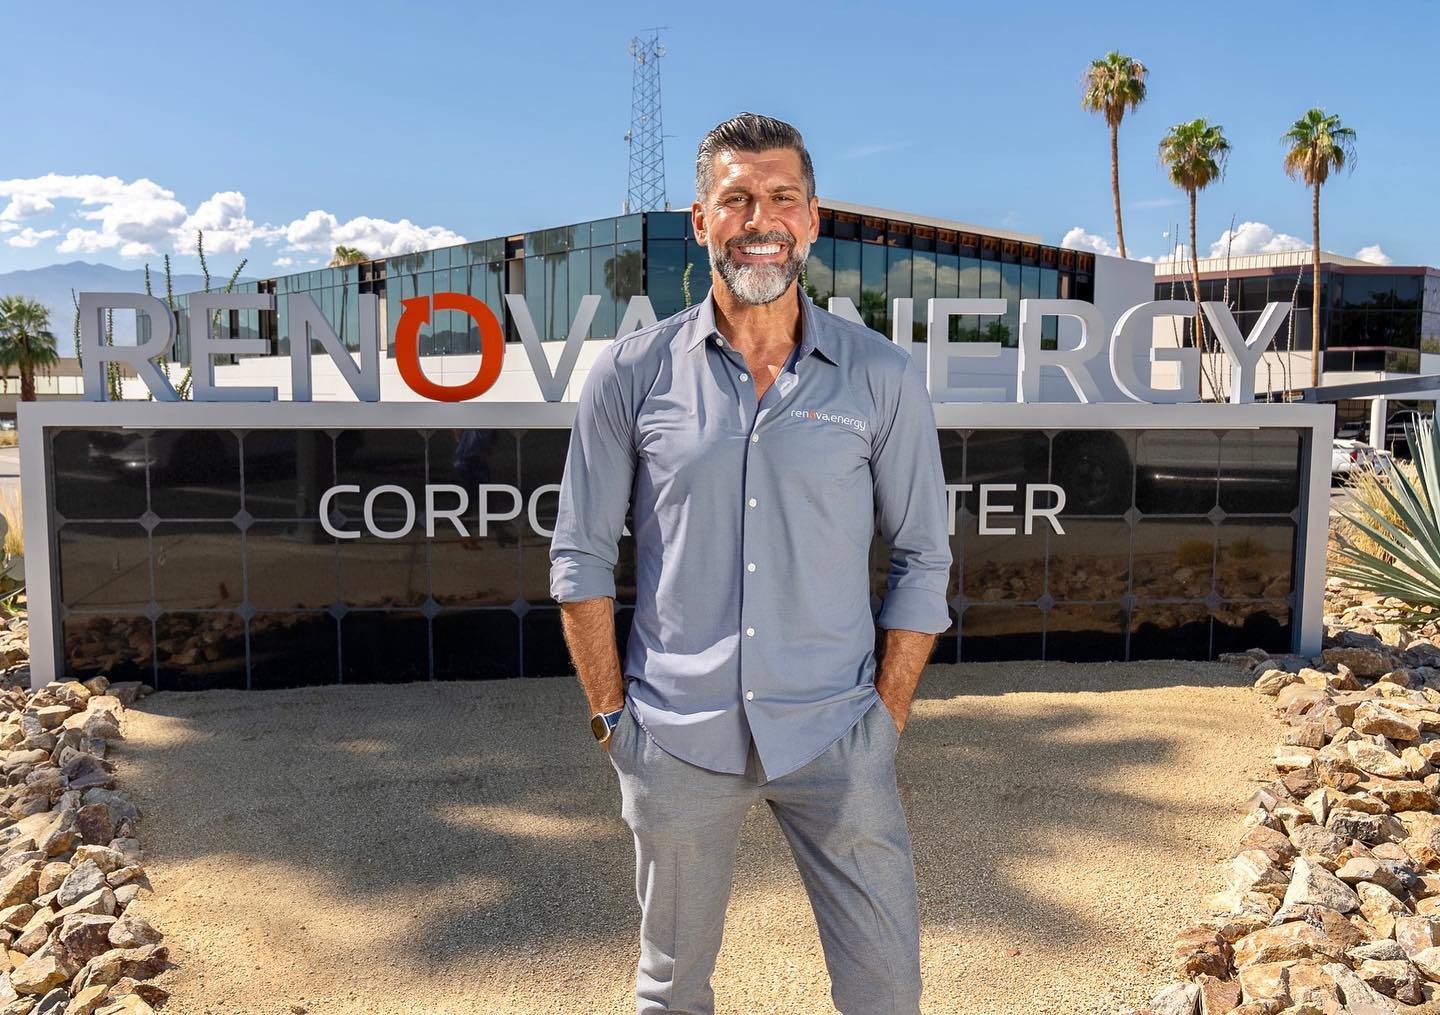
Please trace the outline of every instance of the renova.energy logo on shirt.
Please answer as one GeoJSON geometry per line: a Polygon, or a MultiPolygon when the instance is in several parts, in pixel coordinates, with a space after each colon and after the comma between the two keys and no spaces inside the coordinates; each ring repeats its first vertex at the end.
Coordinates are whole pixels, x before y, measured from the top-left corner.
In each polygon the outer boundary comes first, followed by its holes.
{"type": "Polygon", "coordinates": [[[868,421],[846,415],[834,414],[818,410],[792,409],[790,413],[793,417],[818,421],[838,423],[849,427],[859,432],[865,432],[868,421]]]}

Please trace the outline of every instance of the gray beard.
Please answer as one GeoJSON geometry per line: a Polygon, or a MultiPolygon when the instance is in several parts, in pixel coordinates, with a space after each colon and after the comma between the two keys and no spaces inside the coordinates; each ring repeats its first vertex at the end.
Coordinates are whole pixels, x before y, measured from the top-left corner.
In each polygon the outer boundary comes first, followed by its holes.
{"type": "Polygon", "coordinates": [[[778,265],[741,265],[732,259],[728,248],[708,246],[711,262],[735,298],[741,302],[753,306],[766,305],[780,298],[799,276],[807,260],[810,244],[794,244],[788,235],[765,234],[764,236],[745,239],[744,245],[771,242],[789,244],[790,254],[785,263],[778,265]]]}

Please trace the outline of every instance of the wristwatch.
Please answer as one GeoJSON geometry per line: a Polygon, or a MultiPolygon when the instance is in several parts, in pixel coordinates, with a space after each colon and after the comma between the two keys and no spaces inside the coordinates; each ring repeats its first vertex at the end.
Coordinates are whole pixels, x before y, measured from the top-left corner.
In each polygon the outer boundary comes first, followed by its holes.
{"type": "Polygon", "coordinates": [[[624,705],[610,713],[596,712],[592,717],[590,723],[592,732],[598,742],[605,743],[609,740],[624,713],[624,705]]]}

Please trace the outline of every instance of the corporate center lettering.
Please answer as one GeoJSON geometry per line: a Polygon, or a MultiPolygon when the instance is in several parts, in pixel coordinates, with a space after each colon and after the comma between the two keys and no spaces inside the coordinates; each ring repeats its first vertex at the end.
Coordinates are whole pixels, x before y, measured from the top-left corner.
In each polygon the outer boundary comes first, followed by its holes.
{"type": "MultiPolygon", "coordinates": [[[[26,531],[46,547],[37,637],[50,639],[53,673],[138,678],[167,689],[556,675],[570,670],[548,584],[549,552],[581,346],[598,332],[624,334],[678,309],[668,265],[655,275],[638,254],[622,261],[615,244],[591,247],[607,267],[554,251],[521,262],[554,287],[553,264],[607,280],[599,294],[565,284],[563,303],[500,288],[509,268],[448,268],[465,289],[403,287],[357,292],[338,308],[315,290],[287,291],[301,275],[236,294],[191,294],[182,314],[135,294],[81,295],[86,389],[100,404],[28,407],[22,418],[48,496],[27,507],[26,531]],[[288,405],[275,385],[242,384],[215,371],[235,353],[289,356],[288,405]],[[128,360],[157,403],[104,403],[104,360],[128,360]],[[487,402],[504,358],[519,355],[544,402],[487,402]],[[473,377],[441,384],[427,374],[439,335],[479,361],[473,377]],[[140,310],[139,351],[101,344],[100,316],[115,306],[140,310]],[[152,358],[163,353],[190,361],[198,403],[163,404],[174,392],[152,358]],[[330,362],[351,402],[312,402],[315,369],[330,362]],[[397,379],[411,401],[389,401],[397,379]]],[[[1318,637],[1317,560],[1310,544],[1331,410],[1319,406],[1173,405],[1198,398],[1199,350],[1151,347],[1155,318],[1194,314],[1194,303],[1148,300],[1102,309],[1072,252],[1038,251],[1015,272],[1018,299],[964,292],[958,275],[968,267],[939,229],[912,225],[905,285],[887,273],[889,305],[848,292],[832,215],[828,265],[811,260],[806,294],[835,311],[885,329],[912,352],[936,403],[955,563],[948,594],[956,623],[941,639],[935,660],[1204,658],[1253,645],[1286,651],[1318,637]],[[973,402],[998,369],[1009,373],[1012,405],[973,402]],[[1172,362],[1169,386],[1153,383],[1147,364],[1172,362]],[[1041,403],[1042,379],[1071,404],[1041,403]]],[[[1203,309],[1224,353],[1232,401],[1250,401],[1256,363],[1289,309],[1272,303],[1244,335],[1218,300],[1203,309]]],[[[634,546],[627,526],[617,567],[617,634],[624,642],[635,603],[634,546]]],[[[793,424],[868,429],[866,420],[819,405],[786,407],[793,424]]],[[[888,548],[872,546],[872,602],[884,597],[888,548]]],[[[685,281],[702,297],[709,262],[685,281]]],[[[665,239],[700,260],[685,232],[665,239]]],[[[641,250],[660,238],[640,227],[641,250]]],[[[504,251],[487,240],[477,256],[504,251]]]]}

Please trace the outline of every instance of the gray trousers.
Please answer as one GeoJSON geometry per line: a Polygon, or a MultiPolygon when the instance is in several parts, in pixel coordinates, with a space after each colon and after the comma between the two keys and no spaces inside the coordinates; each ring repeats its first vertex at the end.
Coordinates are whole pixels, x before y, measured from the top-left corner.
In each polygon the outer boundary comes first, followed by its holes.
{"type": "Polygon", "coordinates": [[[764,799],[787,837],[815,916],[831,981],[834,1006],[844,1015],[918,1015],[920,992],[918,903],[909,834],[896,783],[894,757],[900,734],[878,696],[875,705],[846,733],[805,767],[767,782],[752,746],[749,772],[739,775],[714,772],[677,759],[656,745],[628,708],[613,735],[609,756],[620,778],[623,818],[635,836],[636,888],[642,912],[636,994],[638,1015],[714,1015],[714,995],[710,980],[721,943],[740,827],[752,803],[764,799]]]}

